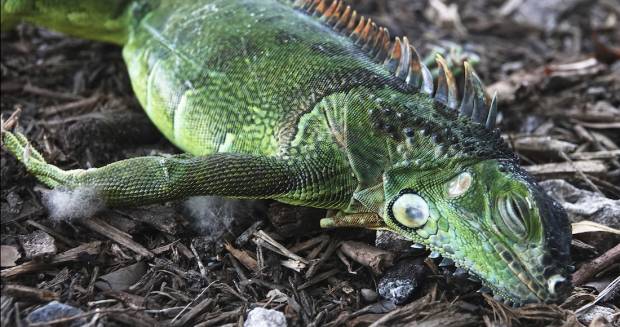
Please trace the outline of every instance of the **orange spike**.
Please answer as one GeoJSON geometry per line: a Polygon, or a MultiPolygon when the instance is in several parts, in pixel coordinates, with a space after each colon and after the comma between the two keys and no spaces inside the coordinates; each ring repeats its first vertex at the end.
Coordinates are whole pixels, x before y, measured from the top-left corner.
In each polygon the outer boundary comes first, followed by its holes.
{"type": "Polygon", "coordinates": [[[323,15],[327,8],[327,0],[320,0],[316,8],[315,9],[314,13],[318,15],[319,16],[323,15]]]}
{"type": "Polygon", "coordinates": [[[368,19],[368,21],[364,29],[361,33],[360,38],[360,40],[362,44],[366,44],[368,42],[373,38],[376,25],[371,19],[368,19]]]}
{"type": "Polygon", "coordinates": [[[305,8],[310,14],[314,11],[314,8],[318,5],[321,0],[308,0],[306,5],[305,8]]]}
{"type": "Polygon", "coordinates": [[[380,50],[378,54],[378,60],[382,60],[384,56],[386,56],[389,51],[390,41],[389,29],[385,28],[384,27],[379,47],[380,50]]]}
{"type": "Polygon", "coordinates": [[[336,23],[334,27],[334,28],[338,30],[342,27],[347,25],[348,24],[351,17],[351,14],[352,10],[350,6],[347,6],[342,14],[336,23]]]}
{"type": "Polygon", "coordinates": [[[346,29],[347,31],[351,31],[354,29],[357,18],[357,13],[354,9],[352,13],[352,14],[347,26],[346,25],[346,29]]]}
{"type": "Polygon", "coordinates": [[[355,37],[359,38],[359,36],[362,32],[366,25],[366,17],[362,16],[361,17],[359,22],[351,34],[351,37],[355,37]]]}
{"type": "Polygon", "coordinates": [[[386,60],[387,61],[396,60],[394,61],[399,62],[402,54],[402,48],[401,41],[399,37],[396,37],[393,43],[392,48],[386,60]]]}
{"type": "Polygon", "coordinates": [[[335,13],[338,6],[340,5],[341,1],[339,0],[333,0],[332,3],[323,15],[326,19],[327,18],[331,17],[335,13]]]}

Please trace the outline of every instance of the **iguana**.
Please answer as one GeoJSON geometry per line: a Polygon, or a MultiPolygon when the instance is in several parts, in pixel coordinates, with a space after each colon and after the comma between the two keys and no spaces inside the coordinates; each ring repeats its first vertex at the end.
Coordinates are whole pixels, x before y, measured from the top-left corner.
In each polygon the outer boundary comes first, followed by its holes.
{"type": "Polygon", "coordinates": [[[495,128],[497,97],[489,97],[473,68],[465,62],[463,94],[459,99],[455,79],[442,56],[436,57],[440,75],[434,79],[407,37],[391,38],[389,32],[339,0],[202,0],[198,1],[144,0],[2,0],[2,28],[24,21],[80,37],[120,44],[134,90],[146,113],[164,136],[187,154],[168,156],[147,156],[118,161],[100,168],[66,171],[47,163],[41,154],[30,147],[24,135],[3,130],[3,145],[42,183],[54,189],[91,189],[110,207],[140,205],[198,195],[214,195],[234,198],[271,199],[291,204],[331,209],[334,214],[320,221],[323,227],[353,226],[389,230],[425,246],[482,280],[483,284],[510,304],[562,301],[570,291],[569,252],[571,232],[565,212],[527,174],[495,128]]]}

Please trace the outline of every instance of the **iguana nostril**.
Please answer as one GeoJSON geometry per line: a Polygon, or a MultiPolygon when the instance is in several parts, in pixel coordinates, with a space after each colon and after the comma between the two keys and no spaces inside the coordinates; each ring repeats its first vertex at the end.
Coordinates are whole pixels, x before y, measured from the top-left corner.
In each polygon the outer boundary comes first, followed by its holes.
{"type": "Polygon", "coordinates": [[[558,274],[557,274],[550,277],[547,282],[547,285],[549,293],[556,295],[563,294],[569,290],[570,288],[570,281],[565,278],[565,277],[558,274]]]}

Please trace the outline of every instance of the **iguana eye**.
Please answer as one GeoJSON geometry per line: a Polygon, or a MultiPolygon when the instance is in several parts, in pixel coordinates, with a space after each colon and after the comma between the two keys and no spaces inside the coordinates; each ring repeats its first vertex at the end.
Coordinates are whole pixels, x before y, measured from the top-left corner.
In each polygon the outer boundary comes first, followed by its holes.
{"type": "Polygon", "coordinates": [[[419,195],[411,193],[406,193],[399,196],[392,204],[390,208],[392,215],[398,222],[407,227],[416,228],[423,226],[427,221],[430,215],[430,210],[426,201],[419,195]]]}
{"type": "Polygon", "coordinates": [[[453,198],[457,197],[465,193],[471,186],[473,178],[469,172],[463,172],[448,182],[447,187],[447,191],[448,197],[453,198]]]}
{"type": "Polygon", "coordinates": [[[498,199],[497,207],[503,224],[508,228],[508,230],[518,237],[525,237],[527,234],[526,219],[529,206],[525,199],[517,196],[503,196],[498,199]]]}

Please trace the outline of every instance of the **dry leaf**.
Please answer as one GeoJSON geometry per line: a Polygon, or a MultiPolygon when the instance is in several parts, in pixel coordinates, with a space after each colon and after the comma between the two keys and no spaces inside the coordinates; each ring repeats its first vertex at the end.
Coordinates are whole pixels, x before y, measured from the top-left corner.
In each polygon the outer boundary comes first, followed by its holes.
{"type": "Polygon", "coordinates": [[[572,224],[572,234],[578,234],[590,232],[607,232],[615,234],[620,235],[620,230],[605,225],[599,224],[588,220],[585,220],[572,224]]]}

